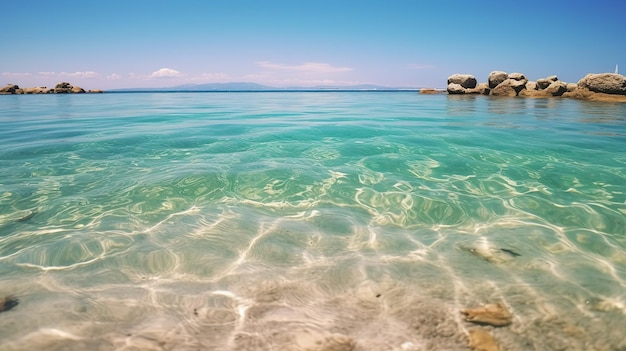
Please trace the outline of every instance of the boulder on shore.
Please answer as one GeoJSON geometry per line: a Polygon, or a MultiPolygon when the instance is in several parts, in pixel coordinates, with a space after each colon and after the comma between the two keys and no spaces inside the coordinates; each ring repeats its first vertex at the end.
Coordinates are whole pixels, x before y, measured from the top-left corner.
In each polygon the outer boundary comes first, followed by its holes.
{"type": "Polygon", "coordinates": [[[566,92],[568,91],[568,87],[567,89],[568,84],[564,82],[557,80],[552,82],[549,86],[545,88],[545,91],[552,95],[553,96],[561,96],[566,92]]]}
{"type": "Polygon", "coordinates": [[[474,88],[470,88],[465,90],[465,94],[472,94],[489,95],[489,94],[491,90],[488,85],[488,83],[480,83],[474,88]]]}
{"type": "Polygon", "coordinates": [[[466,93],[466,89],[464,87],[457,83],[448,83],[447,90],[448,93],[451,94],[464,94],[466,93]]]}
{"type": "Polygon", "coordinates": [[[60,94],[71,93],[72,91],[73,86],[69,83],[65,82],[60,82],[62,83],[59,83],[55,86],[54,91],[55,93],[60,94]]]}
{"type": "Polygon", "coordinates": [[[471,88],[475,88],[477,84],[477,80],[473,75],[465,74],[454,74],[448,78],[448,84],[458,84],[462,86],[462,87],[466,89],[471,88]]]}
{"type": "Polygon", "coordinates": [[[0,88],[0,94],[16,94],[18,90],[20,90],[19,86],[15,84],[8,84],[4,87],[0,88]]]}
{"type": "Polygon", "coordinates": [[[22,89],[24,94],[45,94],[52,93],[54,89],[50,89],[46,87],[33,87],[31,88],[26,88],[22,89]]]}
{"type": "Polygon", "coordinates": [[[547,87],[554,82],[558,81],[558,77],[555,75],[545,78],[538,79],[536,83],[537,87],[538,90],[542,90],[547,88],[547,87]]]}
{"type": "Polygon", "coordinates": [[[488,79],[488,85],[490,89],[494,88],[504,81],[509,78],[508,73],[501,71],[494,71],[489,74],[488,79]]]}
{"type": "Polygon", "coordinates": [[[525,86],[528,80],[524,79],[519,79],[509,78],[504,81],[491,90],[491,95],[496,96],[517,96],[521,90],[525,89],[525,86]]]}
{"type": "Polygon", "coordinates": [[[626,77],[616,73],[605,73],[601,74],[588,74],[578,82],[578,88],[583,89],[587,89],[590,91],[600,93],[611,94],[626,95],[626,77]]]}

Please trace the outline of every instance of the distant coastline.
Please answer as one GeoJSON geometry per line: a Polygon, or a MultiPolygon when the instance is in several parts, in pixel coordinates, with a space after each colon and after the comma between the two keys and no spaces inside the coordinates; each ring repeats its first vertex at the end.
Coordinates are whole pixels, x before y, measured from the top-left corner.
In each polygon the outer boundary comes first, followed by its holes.
{"type": "MultiPolygon", "coordinates": [[[[53,88],[48,88],[44,86],[29,88],[22,88],[15,84],[8,84],[4,87],[0,88],[0,95],[31,94],[55,94],[94,93],[143,93],[147,92],[156,93],[207,92],[384,92],[413,91],[418,92],[425,88],[415,87],[391,87],[372,85],[330,86],[300,87],[274,87],[248,82],[217,83],[201,84],[190,84],[171,87],[145,88],[124,88],[105,90],[86,90],[66,82],[62,82],[53,88]]],[[[440,90],[445,92],[445,88],[440,90]]]]}

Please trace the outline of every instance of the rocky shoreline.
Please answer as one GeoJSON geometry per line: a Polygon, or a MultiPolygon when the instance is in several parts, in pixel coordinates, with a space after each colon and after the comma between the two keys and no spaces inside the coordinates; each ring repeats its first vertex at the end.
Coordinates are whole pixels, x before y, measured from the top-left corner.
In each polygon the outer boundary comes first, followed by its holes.
{"type": "Polygon", "coordinates": [[[42,87],[22,88],[15,84],[8,84],[4,87],[0,88],[0,95],[28,94],[69,94],[92,93],[103,93],[102,90],[86,90],[80,87],[71,85],[70,83],[64,82],[60,82],[53,88],[42,87]]]}
{"type": "Polygon", "coordinates": [[[533,81],[528,80],[523,73],[509,73],[501,71],[494,71],[489,74],[487,81],[479,84],[475,76],[468,74],[454,74],[447,79],[447,93],[453,95],[473,94],[480,95],[515,97],[543,98],[562,97],[593,101],[626,102],[626,76],[616,73],[588,74],[576,83],[569,83],[562,81],[555,75],[533,81]]]}

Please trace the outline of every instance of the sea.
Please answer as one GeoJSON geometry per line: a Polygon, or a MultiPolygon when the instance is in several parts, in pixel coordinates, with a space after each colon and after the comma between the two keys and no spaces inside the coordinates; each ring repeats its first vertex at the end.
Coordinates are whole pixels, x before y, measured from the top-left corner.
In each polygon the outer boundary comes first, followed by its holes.
{"type": "Polygon", "coordinates": [[[415,90],[413,91],[165,92],[0,96],[0,294],[7,308],[0,315],[0,350],[471,350],[478,329],[505,350],[626,350],[626,104],[591,102],[557,98],[543,99],[418,94],[415,90]],[[462,310],[496,305],[510,312],[510,324],[502,326],[471,322],[462,310]]]}

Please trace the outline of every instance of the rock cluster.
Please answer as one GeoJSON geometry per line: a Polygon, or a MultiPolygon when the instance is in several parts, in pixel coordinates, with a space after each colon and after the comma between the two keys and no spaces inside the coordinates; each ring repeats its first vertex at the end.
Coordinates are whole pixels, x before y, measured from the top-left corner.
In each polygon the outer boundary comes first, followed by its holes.
{"type": "Polygon", "coordinates": [[[102,93],[102,90],[93,90],[85,91],[82,87],[74,86],[69,83],[65,82],[61,82],[56,85],[55,88],[39,87],[25,88],[21,88],[15,84],[8,84],[4,87],[0,88],[0,94],[50,94],[52,93],[57,94],[80,93],[102,93]]]}
{"type": "Polygon", "coordinates": [[[447,93],[452,94],[476,94],[496,96],[517,96],[542,98],[547,97],[566,97],[602,101],[626,101],[626,77],[616,73],[588,74],[576,84],[562,81],[555,75],[531,81],[522,73],[509,73],[501,71],[493,71],[489,75],[486,83],[478,83],[474,76],[467,74],[455,74],[449,77],[447,83],[447,93]]]}

